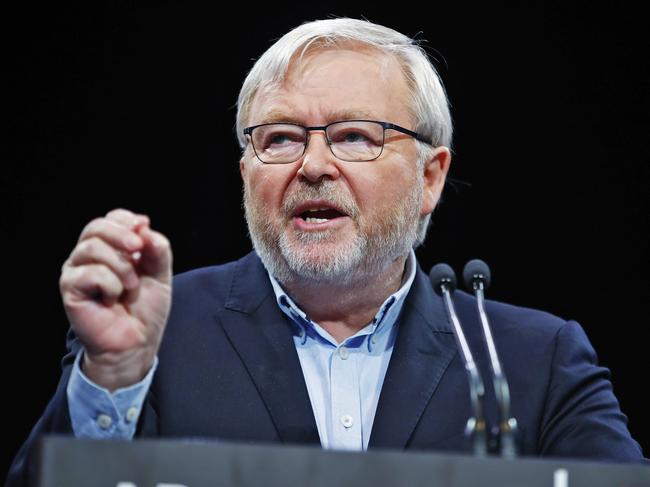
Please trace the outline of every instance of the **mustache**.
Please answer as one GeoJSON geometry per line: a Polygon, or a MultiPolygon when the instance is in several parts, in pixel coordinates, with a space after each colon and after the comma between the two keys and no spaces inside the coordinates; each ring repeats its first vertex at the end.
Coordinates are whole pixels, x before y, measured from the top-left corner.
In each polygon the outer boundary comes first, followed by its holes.
{"type": "Polygon", "coordinates": [[[340,184],[328,179],[323,179],[316,183],[310,184],[302,183],[293,191],[285,196],[282,206],[283,213],[288,217],[292,216],[298,206],[309,200],[321,200],[331,204],[341,210],[349,216],[356,219],[360,213],[359,209],[354,199],[348,192],[344,190],[340,184]]]}

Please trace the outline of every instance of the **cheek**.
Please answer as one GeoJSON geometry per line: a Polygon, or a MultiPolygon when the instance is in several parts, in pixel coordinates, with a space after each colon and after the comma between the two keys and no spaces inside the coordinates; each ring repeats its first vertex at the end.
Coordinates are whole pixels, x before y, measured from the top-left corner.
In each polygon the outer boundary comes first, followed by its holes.
{"type": "Polygon", "coordinates": [[[369,168],[369,172],[363,177],[357,179],[352,189],[356,197],[362,213],[368,214],[377,213],[385,213],[407,198],[411,196],[417,185],[417,181],[414,173],[396,170],[391,171],[371,172],[373,168],[369,168]]]}
{"type": "Polygon", "coordinates": [[[277,209],[281,207],[283,198],[287,187],[291,179],[291,172],[287,170],[288,168],[277,166],[257,166],[251,167],[246,179],[250,196],[260,203],[268,210],[277,209]]]}

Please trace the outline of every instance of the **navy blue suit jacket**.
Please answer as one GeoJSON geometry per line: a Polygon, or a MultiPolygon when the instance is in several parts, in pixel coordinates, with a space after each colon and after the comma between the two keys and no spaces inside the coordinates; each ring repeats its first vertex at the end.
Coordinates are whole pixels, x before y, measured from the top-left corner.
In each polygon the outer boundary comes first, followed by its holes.
{"type": "MultiPolygon", "coordinates": [[[[138,424],[138,437],[205,437],[248,442],[318,444],[320,440],[287,317],[279,310],[267,274],[256,254],[252,253],[233,263],[191,271],[175,277],[171,314],[159,354],[160,362],[138,424]]],[[[487,308],[497,345],[511,389],[513,413],[520,425],[522,454],[531,455],[578,457],[619,461],[643,461],[640,446],[631,438],[610,382],[608,370],[597,365],[596,354],[579,324],[538,311],[487,301],[487,308]]],[[[379,400],[368,448],[470,451],[463,432],[471,412],[467,378],[441,297],[434,293],[424,272],[419,268],[397,324],[399,331],[379,400]]],[[[70,352],[63,360],[63,375],[55,395],[13,464],[9,485],[19,485],[26,472],[26,461],[37,437],[45,432],[71,433],[65,389],[72,363],[80,345],[72,335],[68,343],[70,352]]],[[[474,296],[461,292],[455,292],[456,308],[485,379],[487,417],[493,425],[496,420],[496,409],[474,296]]]]}

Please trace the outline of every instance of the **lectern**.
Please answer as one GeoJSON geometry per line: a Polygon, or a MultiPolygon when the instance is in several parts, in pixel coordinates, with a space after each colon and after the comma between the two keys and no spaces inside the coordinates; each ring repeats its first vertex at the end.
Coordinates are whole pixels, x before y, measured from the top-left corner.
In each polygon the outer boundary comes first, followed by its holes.
{"type": "Polygon", "coordinates": [[[178,440],[95,441],[58,437],[46,437],[41,441],[37,463],[37,487],[287,487],[419,487],[646,487],[650,487],[650,468],[642,465],[626,465],[565,460],[477,458],[469,456],[423,452],[380,451],[356,452],[324,451],[316,447],[238,444],[234,443],[178,440]]]}

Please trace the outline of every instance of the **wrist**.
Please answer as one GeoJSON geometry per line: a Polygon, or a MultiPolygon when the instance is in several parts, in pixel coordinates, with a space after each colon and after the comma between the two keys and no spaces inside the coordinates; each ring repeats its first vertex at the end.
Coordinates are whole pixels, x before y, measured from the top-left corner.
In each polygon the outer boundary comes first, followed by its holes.
{"type": "Polygon", "coordinates": [[[96,355],[84,351],[80,365],[83,373],[88,379],[97,385],[107,389],[112,393],[118,389],[128,387],[137,383],[143,380],[153,365],[156,355],[156,351],[142,350],[119,353],[104,353],[96,355]]]}

